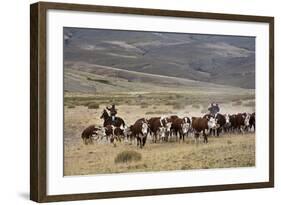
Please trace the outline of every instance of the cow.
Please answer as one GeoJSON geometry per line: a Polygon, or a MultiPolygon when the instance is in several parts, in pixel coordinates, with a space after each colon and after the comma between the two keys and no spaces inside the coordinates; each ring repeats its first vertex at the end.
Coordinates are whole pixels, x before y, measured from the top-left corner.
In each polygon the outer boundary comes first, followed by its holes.
{"type": "Polygon", "coordinates": [[[162,124],[161,126],[165,127],[165,132],[164,137],[162,137],[160,138],[167,142],[168,142],[169,138],[171,138],[174,132],[175,132],[173,127],[173,123],[176,119],[180,118],[176,115],[171,115],[173,116],[165,117],[161,117],[160,119],[162,120],[162,124]]]}
{"type": "Polygon", "coordinates": [[[215,129],[212,129],[213,133],[213,135],[218,137],[221,132],[222,132],[223,128],[226,123],[226,121],[225,116],[219,113],[216,113],[214,117],[216,121],[216,123],[217,125],[215,129]]]}
{"type": "Polygon", "coordinates": [[[166,132],[170,132],[171,127],[171,123],[167,121],[169,120],[168,119],[163,117],[153,117],[148,120],[148,124],[150,129],[149,130],[152,137],[152,140],[155,144],[157,141],[157,136],[161,137],[160,138],[160,139],[164,139],[166,135],[166,132]]]}
{"type": "Polygon", "coordinates": [[[249,128],[252,129],[252,126],[255,132],[255,112],[253,113],[250,115],[249,124],[249,128]]]}
{"type": "Polygon", "coordinates": [[[83,130],[82,135],[81,133],[81,137],[85,145],[89,144],[87,143],[91,143],[93,142],[92,139],[96,140],[98,139],[100,135],[104,135],[104,130],[103,128],[99,128],[94,125],[91,125],[89,126],[83,130]]]}
{"type": "Polygon", "coordinates": [[[226,133],[230,132],[232,125],[230,120],[231,116],[230,114],[226,114],[224,115],[225,119],[226,122],[224,126],[223,125],[224,132],[228,132],[226,133]]]}
{"type": "Polygon", "coordinates": [[[132,130],[133,126],[134,125],[131,125],[127,127],[126,125],[124,129],[124,133],[125,139],[130,143],[128,144],[132,144],[132,141],[136,138],[134,138],[132,130]]]}
{"type": "Polygon", "coordinates": [[[146,120],[145,119],[141,120],[142,119],[138,120],[137,120],[131,128],[132,135],[137,139],[137,146],[140,146],[138,147],[143,148],[145,145],[148,133],[148,124],[146,120]]]}
{"type": "MultiPolygon", "coordinates": [[[[174,135],[172,134],[176,134],[175,120],[179,119],[180,118],[176,115],[173,115],[168,118],[167,119],[168,122],[172,124],[171,125],[169,132],[167,132],[167,139],[168,137],[170,138],[174,135]]],[[[177,141],[177,137],[176,135],[176,139],[177,141]]],[[[168,142],[168,139],[167,140],[168,142]]]]}
{"type": "Polygon", "coordinates": [[[190,128],[190,119],[187,117],[183,118],[176,118],[172,123],[172,127],[174,134],[175,132],[176,140],[179,132],[180,141],[179,139],[179,143],[182,139],[183,142],[186,134],[187,136],[190,128]]]}
{"type": "Polygon", "coordinates": [[[176,119],[179,118],[177,115],[171,115],[168,119],[168,121],[172,121],[171,122],[176,119]]]}
{"type": "MultiPolygon", "coordinates": [[[[208,138],[206,132],[207,130],[216,129],[217,126],[216,121],[214,117],[206,118],[196,117],[192,117],[191,122],[192,127],[194,130],[195,139],[197,142],[201,131],[202,133],[203,131],[204,143],[208,143],[208,138]]],[[[210,133],[211,132],[207,133],[210,134],[210,133]]]]}
{"type": "Polygon", "coordinates": [[[236,114],[231,114],[233,115],[229,115],[229,121],[230,125],[231,125],[230,129],[233,133],[237,128],[238,126],[237,125],[236,118],[236,114]]]}
{"type": "Polygon", "coordinates": [[[216,113],[215,116],[213,116],[209,114],[204,115],[203,118],[210,119],[212,117],[214,117],[216,121],[217,125],[215,129],[211,129],[210,131],[214,134],[213,135],[218,137],[220,133],[223,129],[224,125],[226,124],[226,120],[225,116],[219,113],[216,113]]]}
{"type": "Polygon", "coordinates": [[[239,113],[235,115],[232,115],[231,119],[230,117],[230,120],[232,124],[233,130],[235,130],[240,131],[243,135],[244,133],[246,128],[249,127],[250,115],[249,113],[239,113]]]}
{"type": "Polygon", "coordinates": [[[223,130],[224,127],[226,123],[226,119],[225,116],[219,113],[218,112],[215,116],[216,121],[217,125],[217,128],[215,129],[216,131],[216,135],[219,136],[219,135],[223,130]]]}
{"type": "Polygon", "coordinates": [[[105,136],[108,141],[108,138],[111,144],[112,142],[115,148],[116,144],[116,140],[117,141],[121,142],[121,138],[124,138],[125,137],[124,132],[124,130],[119,127],[116,127],[112,125],[107,125],[104,127],[105,131],[105,136]]]}
{"type": "Polygon", "coordinates": [[[192,130],[191,125],[191,119],[188,117],[183,117],[184,120],[187,125],[188,129],[186,134],[187,134],[188,137],[188,133],[192,130]]]}

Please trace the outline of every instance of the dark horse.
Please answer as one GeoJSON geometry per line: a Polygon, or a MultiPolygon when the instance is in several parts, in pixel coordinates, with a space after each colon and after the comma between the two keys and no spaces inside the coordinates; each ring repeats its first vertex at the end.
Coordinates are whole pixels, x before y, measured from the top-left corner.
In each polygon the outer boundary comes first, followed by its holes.
{"type": "Polygon", "coordinates": [[[104,109],[102,114],[100,118],[100,119],[104,119],[104,121],[103,126],[106,127],[108,125],[112,125],[116,127],[120,127],[122,124],[124,128],[125,127],[125,123],[123,119],[119,117],[115,117],[115,119],[113,122],[112,119],[109,115],[107,111],[104,109]]]}

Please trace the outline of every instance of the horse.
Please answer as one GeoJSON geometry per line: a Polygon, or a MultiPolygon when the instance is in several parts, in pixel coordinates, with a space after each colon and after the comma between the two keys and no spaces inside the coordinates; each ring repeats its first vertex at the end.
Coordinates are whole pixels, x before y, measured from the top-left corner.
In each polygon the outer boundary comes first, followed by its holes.
{"type": "Polygon", "coordinates": [[[108,125],[112,125],[116,127],[121,127],[121,126],[125,127],[125,123],[123,119],[119,117],[115,117],[115,119],[113,122],[111,116],[109,116],[108,112],[104,109],[102,114],[100,118],[100,119],[104,119],[104,121],[103,126],[106,127],[108,125]]]}

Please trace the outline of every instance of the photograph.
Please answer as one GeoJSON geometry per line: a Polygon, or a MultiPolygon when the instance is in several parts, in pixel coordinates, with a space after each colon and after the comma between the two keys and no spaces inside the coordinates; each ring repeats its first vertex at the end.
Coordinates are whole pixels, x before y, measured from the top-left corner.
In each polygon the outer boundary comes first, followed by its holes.
{"type": "Polygon", "coordinates": [[[255,74],[256,40],[255,36],[245,36],[147,31],[121,30],[67,27],[63,27],[63,129],[63,176],[150,172],[177,171],[203,169],[219,169],[228,168],[255,167],[256,163],[255,156],[255,74]]]}

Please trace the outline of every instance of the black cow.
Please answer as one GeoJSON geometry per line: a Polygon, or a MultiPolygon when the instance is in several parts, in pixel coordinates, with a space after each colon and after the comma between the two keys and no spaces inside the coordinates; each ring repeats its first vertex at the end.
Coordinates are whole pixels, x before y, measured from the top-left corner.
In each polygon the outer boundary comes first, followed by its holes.
{"type": "Polygon", "coordinates": [[[252,129],[252,126],[255,132],[255,112],[253,113],[250,115],[249,124],[249,128],[252,129]]]}

